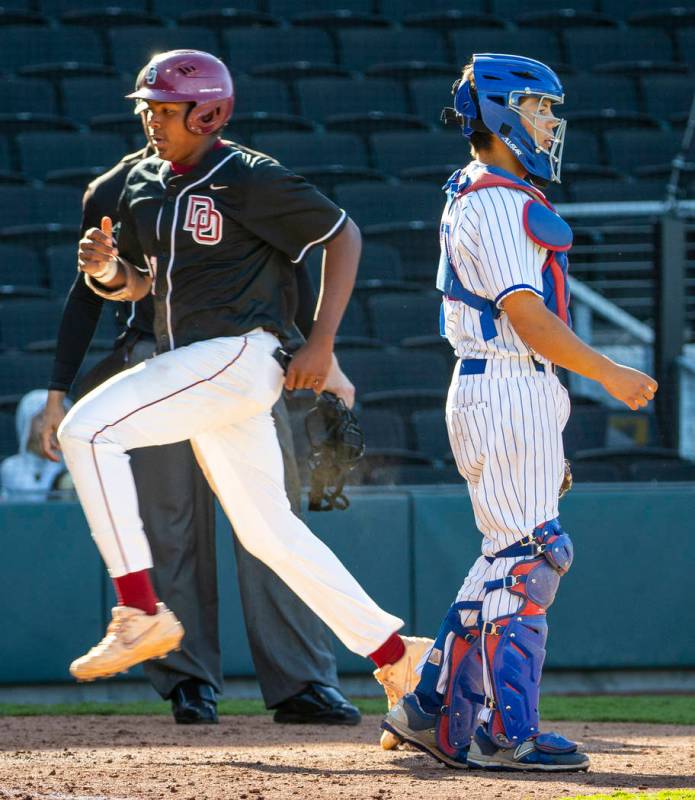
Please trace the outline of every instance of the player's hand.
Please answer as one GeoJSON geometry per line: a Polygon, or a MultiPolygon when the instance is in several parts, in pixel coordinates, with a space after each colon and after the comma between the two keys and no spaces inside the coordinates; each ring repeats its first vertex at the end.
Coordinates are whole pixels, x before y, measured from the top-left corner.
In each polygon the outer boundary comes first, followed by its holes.
{"type": "Polygon", "coordinates": [[[118,257],[118,252],[115,246],[112,233],[112,220],[108,217],[102,217],[101,228],[90,228],[79,242],[78,259],[78,268],[89,275],[102,272],[111,261],[118,257]]]}
{"type": "Polygon", "coordinates": [[[307,341],[294,355],[288,367],[284,385],[287,390],[310,389],[319,394],[324,390],[327,378],[332,366],[332,342],[314,341],[310,337],[307,341]]]}
{"type": "Polygon", "coordinates": [[[326,379],[324,390],[331,392],[341,399],[350,410],[354,407],[355,399],[355,387],[340,367],[337,357],[333,353],[331,366],[326,379]]]}
{"type": "Polygon", "coordinates": [[[648,375],[630,367],[613,363],[601,381],[605,389],[614,397],[624,403],[634,411],[647,405],[649,401],[653,399],[658,387],[658,383],[648,375]]]}
{"type": "Polygon", "coordinates": [[[59,444],[57,440],[57,430],[66,414],[64,402],[65,393],[58,391],[49,391],[47,401],[41,418],[40,431],[41,454],[46,458],[52,461],[59,462],[61,457],[59,444]]]}

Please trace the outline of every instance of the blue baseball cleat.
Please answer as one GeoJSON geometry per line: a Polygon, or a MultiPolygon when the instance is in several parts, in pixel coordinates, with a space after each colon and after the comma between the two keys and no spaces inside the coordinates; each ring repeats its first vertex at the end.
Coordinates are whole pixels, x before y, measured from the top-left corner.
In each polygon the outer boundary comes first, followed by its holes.
{"type": "Polygon", "coordinates": [[[590,761],[587,755],[577,751],[577,745],[558,734],[550,733],[541,734],[534,738],[530,738],[513,748],[504,748],[497,745],[488,735],[482,726],[477,729],[468,752],[468,767],[495,771],[538,771],[563,772],[584,771],[588,769],[590,761]]]}

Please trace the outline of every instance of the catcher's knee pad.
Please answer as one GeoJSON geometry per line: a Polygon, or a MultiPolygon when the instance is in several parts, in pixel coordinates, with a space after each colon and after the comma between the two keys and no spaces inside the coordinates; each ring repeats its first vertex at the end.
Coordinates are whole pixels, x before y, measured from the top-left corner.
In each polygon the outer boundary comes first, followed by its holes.
{"type": "Polygon", "coordinates": [[[483,702],[482,659],[480,648],[480,633],[478,625],[464,627],[461,623],[461,611],[482,610],[482,601],[461,601],[452,605],[443,621],[427,660],[423,667],[416,693],[423,703],[437,711],[436,734],[438,746],[451,757],[465,759],[465,753],[476,727],[476,721],[483,702]]]}

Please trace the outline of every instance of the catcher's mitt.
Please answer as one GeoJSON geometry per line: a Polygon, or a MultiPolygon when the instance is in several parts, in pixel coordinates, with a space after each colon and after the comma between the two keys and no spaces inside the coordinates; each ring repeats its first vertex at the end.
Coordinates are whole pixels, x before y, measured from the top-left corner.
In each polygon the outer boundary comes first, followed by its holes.
{"type": "Polygon", "coordinates": [[[324,392],[318,396],[315,405],[308,413],[304,422],[310,445],[310,453],[309,464],[311,473],[310,478],[309,509],[314,511],[345,510],[349,505],[349,500],[343,493],[344,484],[348,473],[365,454],[364,434],[356,417],[340,398],[329,392],[324,392]]]}
{"type": "Polygon", "coordinates": [[[573,484],[573,478],[571,470],[571,466],[569,460],[565,459],[564,464],[564,474],[562,482],[559,491],[559,498],[561,498],[572,488],[573,484]]]}

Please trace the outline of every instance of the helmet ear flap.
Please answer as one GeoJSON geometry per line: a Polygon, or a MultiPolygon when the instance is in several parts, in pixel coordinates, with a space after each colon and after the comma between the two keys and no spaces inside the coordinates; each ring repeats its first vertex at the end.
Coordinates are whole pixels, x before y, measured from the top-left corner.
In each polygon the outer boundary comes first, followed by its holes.
{"type": "Polygon", "coordinates": [[[461,116],[470,119],[478,119],[480,115],[478,107],[471,93],[471,83],[467,80],[458,80],[452,88],[454,95],[454,107],[457,113],[461,116]]]}

